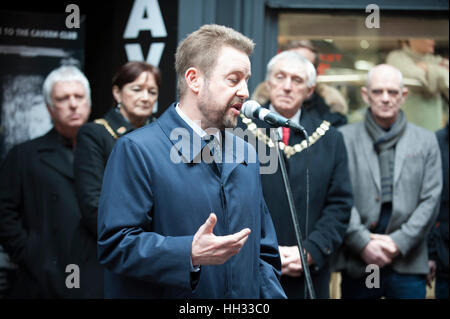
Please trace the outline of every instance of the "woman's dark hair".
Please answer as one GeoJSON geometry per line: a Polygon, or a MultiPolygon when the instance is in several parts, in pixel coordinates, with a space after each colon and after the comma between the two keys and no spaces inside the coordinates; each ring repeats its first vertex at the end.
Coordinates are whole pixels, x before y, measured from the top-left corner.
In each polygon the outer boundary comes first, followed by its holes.
{"type": "Polygon", "coordinates": [[[117,86],[120,90],[128,83],[132,82],[137,79],[139,75],[143,72],[148,72],[154,75],[155,80],[159,90],[161,86],[161,74],[159,68],[145,62],[135,61],[131,61],[121,66],[117,71],[113,77],[112,82],[112,86],[117,86]]]}

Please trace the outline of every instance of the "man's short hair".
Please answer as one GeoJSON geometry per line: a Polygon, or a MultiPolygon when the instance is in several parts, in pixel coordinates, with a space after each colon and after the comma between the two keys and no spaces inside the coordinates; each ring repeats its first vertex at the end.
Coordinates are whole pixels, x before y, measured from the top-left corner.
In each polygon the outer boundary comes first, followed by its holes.
{"type": "Polygon", "coordinates": [[[250,39],[242,34],[230,28],[214,24],[204,25],[196,31],[190,34],[178,45],[175,56],[175,64],[178,80],[178,93],[180,97],[184,94],[187,88],[184,77],[187,70],[191,67],[197,67],[208,79],[211,71],[214,69],[220,51],[223,46],[229,46],[245,53],[249,56],[252,54],[254,47],[254,42],[250,39]]]}
{"type": "Polygon", "coordinates": [[[307,81],[307,87],[310,88],[314,86],[316,82],[316,71],[312,63],[307,59],[300,54],[294,51],[284,51],[272,57],[272,58],[267,65],[266,80],[269,80],[269,78],[272,73],[274,67],[279,61],[284,59],[293,60],[300,63],[304,65],[306,70],[306,74],[308,78],[307,81]]]}
{"type": "Polygon", "coordinates": [[[62,66],[58,68],[51,71],[44,81],[43,86],[43,92],[45,103],[51,108],[53,108],[51,97],[52,87],[58,82],[78,81],[84,86],[85,90],[88,100],[89,105],[91,105],[90,85],[86,77],[77,67],[73,66],[62,66]]]}
{"type": "Polygon", "coordinates": [[[281,51],[293,50],[302,48],[307,49],[312,52],[315,56],[313,64],[316,69],[317,69],[320,63],[319,57],[319,53],[318,49],[314,46],[310,40],[302,39],[298,40],[292,40],[285,43],[281,46],[281,51]]]}

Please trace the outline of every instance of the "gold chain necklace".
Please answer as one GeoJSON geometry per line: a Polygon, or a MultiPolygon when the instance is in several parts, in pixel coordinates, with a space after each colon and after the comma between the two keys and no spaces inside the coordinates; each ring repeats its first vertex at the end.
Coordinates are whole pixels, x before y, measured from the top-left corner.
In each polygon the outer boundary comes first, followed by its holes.
{"type": "MultiPolygon", "coordinates": [[[[258,139],[262,141],[271,148],[275,146],[275,144],[270,137],[265,134],[252,120],[246,117],[242,114],[239,115],[242,119],[243,123],[247,125],[247,129],[255,135],[258,139]]],[[[300,152],[307,148],[307,143],[305,139],[300,143],[296,144],[292,146],[286,145],[281,141],[279,143],[279,149],[283,151],[288,159],[295,154],[300,152]]],[[[324,136],[331,126],[330,122],[324,120],[311,136],[309,136],[309,145],[311,146],[319,140],[323,136],[324,136]]]]}
{"type": "Polygon", "coordinates": [[[118,137],[117,135],[106,120],[102,118],[98,119],[97,118],[94,122],[97,124],[103,125],[105,128],[110,134],[114,139],[118,139],[118,137]]]}

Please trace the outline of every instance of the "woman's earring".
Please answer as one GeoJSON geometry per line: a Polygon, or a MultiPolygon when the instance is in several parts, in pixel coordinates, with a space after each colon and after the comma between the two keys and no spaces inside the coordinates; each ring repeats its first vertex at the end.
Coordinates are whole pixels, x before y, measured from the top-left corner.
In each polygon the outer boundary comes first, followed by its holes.
{"type": "Polygon", "coordinates": [[[121,104],[122,103],[118,102],[117,107],[119,110],[121,108],[121,104]]]}

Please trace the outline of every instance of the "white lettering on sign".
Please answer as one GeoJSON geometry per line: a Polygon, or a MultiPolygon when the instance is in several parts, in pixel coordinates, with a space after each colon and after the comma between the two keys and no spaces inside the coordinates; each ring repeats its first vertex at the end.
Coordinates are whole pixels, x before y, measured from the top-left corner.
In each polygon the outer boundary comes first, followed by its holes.
{"type": "Polygon", "coordinates": [[[140,30],[150,30],[153,37],[167,37],[167,33],[159,5],[157,0],[135,0],[124,34],[124,38],[127,39],[137,38],[140,30]],[[146,17],[145,19],[144,14],[146,17]]]}
{"type": "MultiPolygon", "coordinates": [[[[162,38],[167,37],[167,31],[163,19],[159,5],[157,0],[135,0],[125,30],[123,37],[125,39],[134,39],[138,37],[140,31],[150,31],[153,38],[162,38]]],[[[150,45],[149,51],[146,57],[144,56],[141,44],[137,43],[124,45],[128,61],[143,61],[158,66],[166,44],[162,42],[155,42],[150,45]]]]}
{"type": "Polygon", "coordinates": [[[140,44],[126,44],[125,47],[126,53],[129,61],[145,61],[150,64],[158,66],[165,46],[165,43],[161,43],[151,43],[150,49],[146,58],[144,60],[142,49],[140,44]]]}

